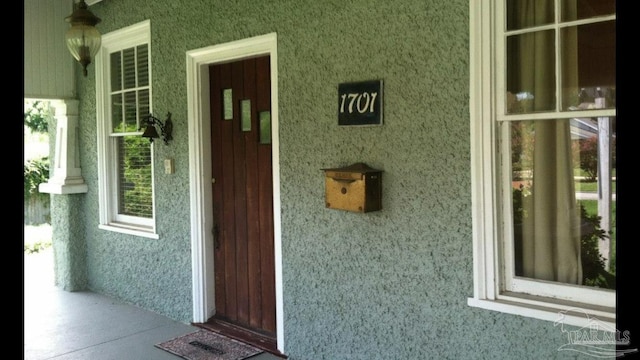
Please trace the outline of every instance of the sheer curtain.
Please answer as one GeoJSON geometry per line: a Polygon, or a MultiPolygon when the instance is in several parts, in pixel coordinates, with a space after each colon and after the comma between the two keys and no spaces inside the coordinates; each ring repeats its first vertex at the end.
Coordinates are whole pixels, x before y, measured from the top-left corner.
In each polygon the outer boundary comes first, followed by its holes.
{"type": "MultiPolygon", "coordinates": [[[[571,146],[570,119],[534,120],[534,141],[531,194],[523,203],[524,211],[522,241],[522,268],[524,277],[575,284],[582,284],[582,271],[580,255],[580,214],[575,195],[571,146]]],[[[557,100],[556,82],[555,35],[554,30],[543,30],[519,35],[508,49],[509,64],[508,69],[509,86],[518,92],[532,95],[526,112],[555,111],[557,100]]],[[[543,24],[553,19],[554,0],[516,0],[510,2],[510,13],[518,17],[516,26],[520,28],[543,24]]],[[[561,44],[562,56],[577,58],[575,35],[571,40],[561,44]]],[[[577,78],[577,60],[575,68],[562,73],[562,82],[574,84],[577,78]]]]}

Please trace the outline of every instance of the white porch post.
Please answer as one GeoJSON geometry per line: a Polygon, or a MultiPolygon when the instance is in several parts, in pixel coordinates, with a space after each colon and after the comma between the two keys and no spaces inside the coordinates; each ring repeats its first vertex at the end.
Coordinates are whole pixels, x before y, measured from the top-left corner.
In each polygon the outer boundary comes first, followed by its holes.
{"type": "Polygon", "coordinates": [[[41,193],[62,194],[86,193],[88,189],[81,174],[79,157],[78,132],[78,114],[79,100],[59,100],[51,103],[55,110],[55,117],[57,121],[55,151],[53,166],[54,164],[53,173],[47,183],[43,183],[38,186],[41,193]]]}

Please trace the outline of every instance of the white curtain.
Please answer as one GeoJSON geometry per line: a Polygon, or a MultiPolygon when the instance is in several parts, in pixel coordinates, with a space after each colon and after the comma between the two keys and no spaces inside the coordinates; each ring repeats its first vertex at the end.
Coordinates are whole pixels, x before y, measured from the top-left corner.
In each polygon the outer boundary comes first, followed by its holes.
{"type": "MultiPolygon", "coordinates": [[[[580,255],[580,213],[575,196],[569,119],[534,121],[533,181],[530,195],[523,204],[525,216],[523,220],[522,257],[523,276],[530,278],[576,284],[582,284],[582,271],[580,255]]],[[[555,82],[555,39],[552,31],[541,31],[523,35],[514,50],[518,52],[517,57],[519,66],[510,70],[510,74],[519,85],[521,91],[527,91],[533,95],[531,111],[554,110],[556,101],[555,82]]],[[[515,2],[522,24],[539,24],[553,12],[553,0],[521,0],[515,2]]],[[[576,59],[576,41],[565,41],[562,45],[562,56],[576,59]]],[[[563,72],[562,82],[574,84],[577,79],[577,61],[576,66],[563,72]]]]}

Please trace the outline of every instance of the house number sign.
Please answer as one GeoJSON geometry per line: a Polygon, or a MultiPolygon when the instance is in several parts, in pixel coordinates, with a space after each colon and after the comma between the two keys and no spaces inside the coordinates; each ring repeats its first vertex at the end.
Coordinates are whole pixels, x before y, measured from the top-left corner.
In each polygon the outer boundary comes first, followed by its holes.
{"type": "Polygon", "coordinates": [[[338,85],[338,125],[345,126],[378,125],[382,125],[382,89],[382,80],[362,81],[364,82],[342,83],[338,85]]]}

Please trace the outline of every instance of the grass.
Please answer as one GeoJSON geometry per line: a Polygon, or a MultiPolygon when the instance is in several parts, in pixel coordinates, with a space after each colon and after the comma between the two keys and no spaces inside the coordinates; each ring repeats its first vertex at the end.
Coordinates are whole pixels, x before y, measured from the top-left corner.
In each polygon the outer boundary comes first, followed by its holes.
{"type": "MultiPolygon", "coordinates": [[[[575,187],[576,191],[591,192],[597,192],[598,188],[598,186],[597,182],[593,181],[576,181],[575,183],[575,187]]],[[[612,181],[611,187],[611,191],[615,193],[616,187],[616,182],[612,181]]]]}

